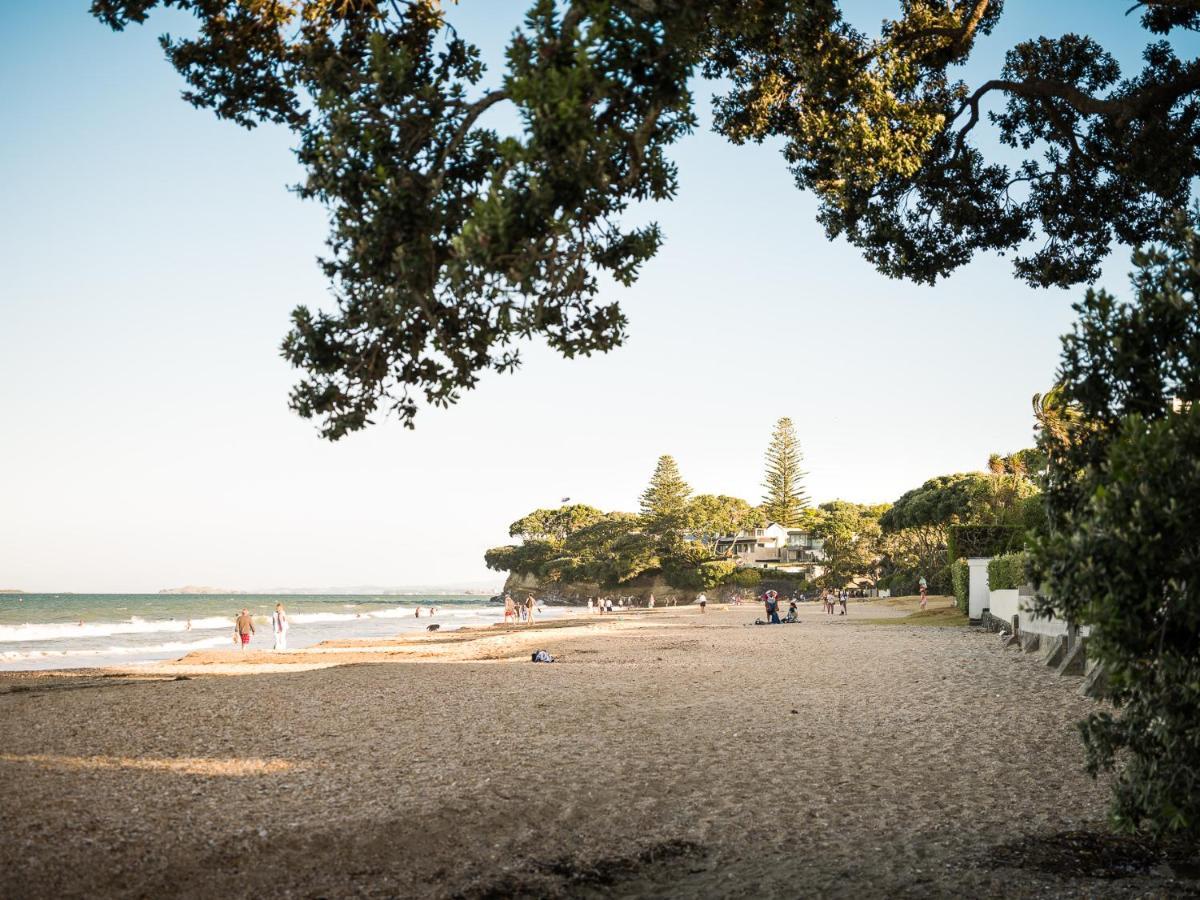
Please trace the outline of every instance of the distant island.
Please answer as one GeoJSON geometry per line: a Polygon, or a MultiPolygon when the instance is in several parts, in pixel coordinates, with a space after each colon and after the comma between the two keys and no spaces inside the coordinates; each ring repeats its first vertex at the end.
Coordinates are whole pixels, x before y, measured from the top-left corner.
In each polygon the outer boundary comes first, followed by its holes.
{"type": "Polygon", "coordinates": [[[192,585],[175,588],[161,589],[156,593],[167,595],[196,594],[243,594],[247,593],[246,591],[226,589],[207,586],[193,586],[192,585]]]}
{"type": "Polygon", "coordinates": [[[23,594],[27,592],[20,589],[0,589],[0,594],[23,594]]]}

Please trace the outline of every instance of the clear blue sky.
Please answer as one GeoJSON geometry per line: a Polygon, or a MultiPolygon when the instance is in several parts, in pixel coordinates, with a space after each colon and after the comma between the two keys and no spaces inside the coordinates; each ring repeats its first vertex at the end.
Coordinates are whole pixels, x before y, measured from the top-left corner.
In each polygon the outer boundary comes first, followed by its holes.
{"type": "MultiPolygon", "coordinates": [[[[181,83],[155,43],[161,31],[187,29],[187,20],[171,12],[117,35],[90,18],[83,0],[12,4],[0,35],[0,408],[0,586],[32,590],[131,591],[194,583],[253,589],[287,586],[458,584],[489,579],[480,557],[521,513],[567,496],[608,508],[632,509],[660,453],[672,453],[695,489],[758,498],[763,446],[777,416],[793,417],[803,446],[814,500],[886,501],[935,474],[979,468],[990,452],[1016,450],[1031,441],[1030,396],[1050,384],[1075,291],[1034,291],[1013,280],[1006,260],[984,257],[937,287],[919,287],[882,278],[844,242],[828,243],[816,222],[814,200],[796,190],[775,146],[734,148],[703,127],[675,151],[682,175],[679,200],[648,211],[664,228],[668,242],[635,288],[619,293],[630,320],[628,345],[603,357],[567,362],[533,343],[516,375],[492,376],[455,408],[421,412],[415,434],[391,422],[330,445],[286,408],[293,373],[277,354],[291,308],[330,302],[315,261],[325,236],[325,212],[284,189],[299,179],[286,131],[241,129],[179,100],[181,83]]],[[[1086,29],[1133,65],[1144,39],[1124,0],[1031,5],[1010,0],[1005,22],[972,65],[986,73],[1011,43],[1030,34],[1086,29]]],[[[450,15],[495,58],[524,4],[497,0],[464,0],[450,15]]],[[[894,3],[847,3],[851,20],[871,28],[894,3]]],[[[1104,281],[1124,292],[1127,252],[1111,259],[1104,281]]]]}

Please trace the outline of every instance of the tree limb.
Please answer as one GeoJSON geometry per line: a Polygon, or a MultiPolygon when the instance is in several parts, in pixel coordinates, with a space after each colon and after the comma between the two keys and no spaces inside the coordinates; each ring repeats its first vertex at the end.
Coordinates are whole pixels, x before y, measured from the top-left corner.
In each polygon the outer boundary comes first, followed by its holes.
{"type": "Polygon", "coordinates": [[[1065,101],[1077,112],[1084,115],[1097,115],[1112,118],[1119,125],[1124,125],[1155,107],[1168,102],[1172,104],[1179,98],[1200,88],[1200,60],[1192,60],[1179,78],[1150,86],[1126,97],[1108,99],[1093,97],[1070,83],[1041,78],[1032,78],[1021,81],[1002,79],[992,79],[980,86],[963,104],[950,120],[955,121],[964,111],[970,110],[968,121],[958,132],[959,145],[979,120],[979,102],[987,93],[997,90],[1030,99],[1057,99],[1065,101]]]}

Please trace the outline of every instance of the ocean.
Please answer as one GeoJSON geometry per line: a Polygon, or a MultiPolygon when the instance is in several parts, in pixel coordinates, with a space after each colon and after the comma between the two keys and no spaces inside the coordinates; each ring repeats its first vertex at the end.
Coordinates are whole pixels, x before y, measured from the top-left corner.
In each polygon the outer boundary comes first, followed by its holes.
{"type": "MultiPolygon", "coordinates": [[[[94,594],[4,594],[0,596],[0,670],[126,666],[178,658],[197,650],[233,646],[232,633],[235,616],[245,607],[252,613],[257,631],[249,646],[256,650],[270,650],[273,642],[270,617],[276,603],[282,602],[289,619],[288,648],[296,649],[334,639],[389,637],[422,630],[435,621],[444,630],[501,622],[504,610],[480,595],[319,595],[186,594],[182,595],[94,594]],[[431,618],[429,608],[437,607],[431,618]]],[[[548,608],[538,617],[561,615],[565,610],[548,608]]]]}

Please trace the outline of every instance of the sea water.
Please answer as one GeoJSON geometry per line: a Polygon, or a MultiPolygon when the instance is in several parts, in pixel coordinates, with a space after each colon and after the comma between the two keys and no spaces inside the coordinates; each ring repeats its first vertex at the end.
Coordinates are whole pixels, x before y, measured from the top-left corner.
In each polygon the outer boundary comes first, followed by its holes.
{"type": "MultiPolygon", "coordinates": [[[[273,643],[271,615],[277,602],[283,603],[290,625],[286,641],[291,650],[330,640],[361,638],[389,638],[408,632],[423,631],[434,622],[442,631],[501,622],[504,609],[479,595],[302,595],[196,594],[170,595],[0,594],[0,670],[120,666],[179,658],[191,652],[211,648],[233,648],[234,619],[244,607],[251,613],[257,632],[250,642],[250,649],[269,650],[273,643]]],[[[539,617],[561,615],[565,610],[551,608],[539,613],[539,617]]]]}

